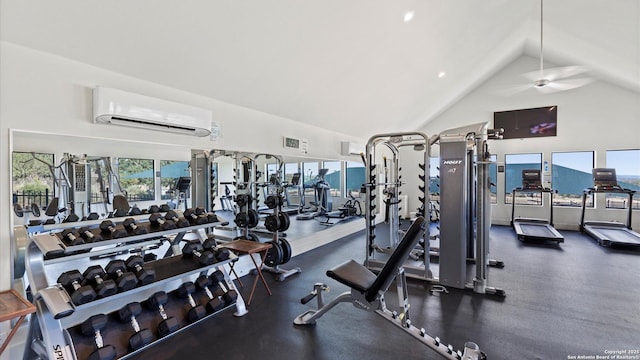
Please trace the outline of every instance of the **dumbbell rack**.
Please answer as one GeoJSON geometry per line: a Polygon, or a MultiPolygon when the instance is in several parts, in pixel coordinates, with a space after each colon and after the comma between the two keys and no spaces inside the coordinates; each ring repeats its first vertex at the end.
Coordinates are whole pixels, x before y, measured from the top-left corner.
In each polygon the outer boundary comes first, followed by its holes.
{"type": "MultiPolygon", "coordinates": [[[[116,349],[118,358],[126,358],[162,340],[157,334],[156,327],[161,320],[156,309],[147,309],[137,318],[142,328],[148,328],[155,334],[152,343],[132,353],[128,348],[128,338],[132,333],[131,325],[118,322],[112,314],[129,302],[144,303],[154,292],[163,291],[168,293],[170,301],[165,307],[166,312],[180,321],[180,328],[170,336],[190,326],[186,318],[186,301],[178,297],[174,290],[187,281],[193,281],[199,276],[217,270],[223,271],[227,288],[234,290],[239,294],[234,304],[227,304],[224,309],[207,315],[205,319],[235,306],[234,316],[244,316],[247,312],[244,301],[231,280],[224,266],[238,259],[232,255],[229,259],[206,266],[200,266],[195,260],[182,257],[178,244],[186,232],[196,232],[202,240],[207,239],[204,229],[220,223],[209,223],[170,230],[150,232],[145,234],[73,246],[66,246],[55,233],[32,235],[26,250],[25,263],[33,301],[37,309],[35,316],[31,322],[24,358],[62,359],[85,360],[95,348],[93,337],[84,336],[79,329],[81,323],[93,315],[102,313],[109,315],[109,322],[102,334],[105,344],[113,345],[116,349]],[[145,263],[143,267],[155,270],[156,276],[155,282],[80,305],[73,304],[66,290],[56,282],[57,276],[66,271],[85,268],[91,265],[104,265],[114,259],[122,259],[129,255],[129,251],[168,242],[170,237],[174,255],[145,263]]],[[[202,299],[203,293],[198,295],[198,299],[202,299]]],[[[148,222],[140,225],[149,226],[148,222]]]]}

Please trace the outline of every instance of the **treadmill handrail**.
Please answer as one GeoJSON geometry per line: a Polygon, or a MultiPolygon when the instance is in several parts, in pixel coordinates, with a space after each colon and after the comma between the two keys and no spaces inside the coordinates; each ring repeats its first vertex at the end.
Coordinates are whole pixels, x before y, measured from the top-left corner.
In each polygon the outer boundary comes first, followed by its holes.
{"type": "Polygon", "coordinates": [[[554,226],[553,219],[553,190],[549,188],[544,187],[539,189],[524,189],[521,187],[517,187],[512,190],[512,208],[510,225],[513,226],[515,219],[515,196],[517,192],[532,192],[549,193],[550,197],[549,202],[550,212],[549,219],[548,223],[553,227],[554,226]]]}
{"type": "Polygon", "coordinates": [[[632,230],[632,226],[633,202],[633,197],[636,191],[629,189],[622,188],[620,189],[609,188],[607,189],[599,189],[591,187],[584,189],[583,193],[582,204],[581,217],[579,227],[580,231],[584,231],[585,221],[586,198],[589,195],[597,193],[623,193],[629,195],[629,204],[627,208],[627,222],[625,225],[626,229],[632,230]]]}

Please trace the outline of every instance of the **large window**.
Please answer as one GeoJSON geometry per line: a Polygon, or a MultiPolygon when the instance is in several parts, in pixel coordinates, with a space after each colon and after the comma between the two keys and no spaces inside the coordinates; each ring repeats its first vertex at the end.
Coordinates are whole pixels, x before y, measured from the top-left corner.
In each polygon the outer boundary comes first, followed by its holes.
{"type": "Polygon", "coordinates": [[[330,188],[330,196],[337,197],[341,196],[341,178],[342,174],[341,169],[341,161],[324,161],[323,164],[323,168],[329,169],[325,177],[325,181],[329,184],[330,188]]]}
{"type": "Polygon", "coordinates": [[[299,171],[298,163],[285,163],[284,166],[284,180],[286,183],[290,183],[294,173],[298,173],[299,171]]]}
{"type": "MultiPolygon", "coordinates": [[[[637,191],[640,191],[640,150],[608,150],[606,153],[606,167],[616,169],[617,181],[621,187],[637,191]]],[[[606,206],[609,208],[626,208],[628,205],[628,196],[613,194],[606,194],[606,206]]],[[[632,205],[634,209],[640,209],[640,195],[636,195],[632,205]]]]}
{"type": "Polygon", "coordinates": [[[303,165],[303,179],[305,184],[308,184],[313,181],[318,174],[319,167],[318,162],[304,162],[303,165]]]}
{"type": "MultiPolygon", "coordinates": [[[[591,173],[594,161],[594,155],[592,151],[586,151],[582,152],[556,152],[552,153],[552,190],[555,191],[553,205],[581,207],[582,203],[583,190],[593,185],[591,173]]],[[[586,205],[593,208],[593,196],[588,196],[586,205]]]]}
{"type": "Polygon", "coordinates": [[[125,190],[129,201],[146,201],[155,199],[154,180],[154,160],[148,159],[118,158],[118,173],[123,190],[125,190]]]}
{"type": "MultiPolygon", "coordinates": [[[[190,177],[189,166],[189,161],[177,161],[161,160],[160,163],[161,200],[167,200],[178,197],[179,195],[175,190],[176,181],[181,177],[190,177]]],[[[188,190],[186,194],[187,199],[190,193],[188,190]]]]}
{"type": "Polygon", "coordinates": [[[363,162],[346,161],[346,167],[345,188],[347,197],[350,194],[356,197],[360,196],[360,190],[362,186],[365,182],[365,168],[363,162]]]}
{"type": "MultiPolygon", "coordinates": [[[[522,170],[531,169],[537,169],[541,170],[542,156],[540,153],[534,153],[530,154],[505,154],[505,204],[512,204],[512,193],[513,189],[522,186],[522,170]]],[[[518,193],[515,200],[517,205],[541,205],[541,193],[528,193],[518,193]]]]}
{"type": "Polygon", "coordinates": [[[497,155],[490,155],[489,161],[491,162],[488,168],[489,173],[490,193],[490,199],[492,204],[497,204],[497,155]]]}
{"type": "Polygon", "coordinates": [[[54,166],[54,155],[46,153],[12,152],[12,169],[13,177],[12,182],[13,195],[12,204],[18,204],[23,208],[28,208],[35,203],[39,208],[44,210],[50,201],[54,196],[54,179],[52,174],[52,170],[54,166]]]}

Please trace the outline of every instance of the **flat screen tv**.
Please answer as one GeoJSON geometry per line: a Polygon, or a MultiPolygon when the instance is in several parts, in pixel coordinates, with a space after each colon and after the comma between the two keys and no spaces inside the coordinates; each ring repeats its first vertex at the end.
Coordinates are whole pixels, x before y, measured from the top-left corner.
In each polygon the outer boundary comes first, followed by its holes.
{"type": "Polygon", "coordinates": [[[557,106],[549,106],[536,108],[494,112],[494,128],[504,128],[503,139],[525,138],[538,137],[556,136],[557,126],[557,106]]]}

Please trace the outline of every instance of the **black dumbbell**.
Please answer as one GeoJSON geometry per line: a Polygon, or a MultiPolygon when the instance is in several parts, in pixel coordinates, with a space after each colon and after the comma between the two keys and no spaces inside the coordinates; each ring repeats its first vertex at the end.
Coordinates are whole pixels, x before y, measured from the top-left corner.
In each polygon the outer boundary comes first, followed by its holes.
{"type": "Polygon", "coordinates": [[[188,299],[190,307],[188,311],[187,316],[188,321],[192,323],[201,319],[207,314],[205,308],[201,305],[196,303],[192,295],[196,290],[194,283],[189,281],[180,285],[180,286],[177,290],[177,292],[180,297],[188,299]]]}
{"type": "Polygon", "coordinates": [[[94,290],[97,294],[98,297],[105,297],[113,295],[117,293],[118,289],[114,281],[110,279],[105,279],[106,273],[100,265],[94,265],[87,268],[83,273],[84,278],[86,282],[93,285],[94,290]]]}
{"type": "Polygon", "coordinates": [[[182,252],[184,257],[196,259],[200,265],[206,266],[211,264],[215,262],[215,258],[214,254],[209,251],[205,251],[201,244],[196,240],[190,241],[183,247],[182,252]]]}
{"type": "Polygon", "coordinates": [[[216,294],[222,297],[227,305],[233,303],[237,300],[238,295],[236,291],[230,288],[226,282],[224,274],[220,271],[216,270],[209,276],[213,284],[217,284],[218,286],[216,290],[216,294]]]}
{"type": "Polygon", "coordinates": [[[187,220],[183,217],[179,217],[177,213],[175,211],[171,210],[172,211],[168,211],[165,215],[165,220],[170,220],[174,222],[178,228],[189,227],[190,225],[189,221],[187,220]]]}
{"type": "Polygon", "coordinates": [[[133,218],[128,218],[123,221],[123,225],[126,230],[134,235],[141,235],[146,234],[149,232],[143,227],[138,226],[135,219],[133,218]]]}
{"type": "Polygon", "coordinates": [[[67,289],[70,294],[72,301],[77,305],[81,305],[92,301],[98,296],[92,287],[87,285],[81,285],[83,278],[82,274],[77,270],[73,270],[62,273],[57,280],[57,282],[67,289]]]}
{"type": "Polygon", "coordinates": [[[193,225],[201,225],[206,224],[209,222],[207,217],[205,216],[207,215],[198,215],[194,209],[186,209],[183,214],[186,219],[193,225]]]}
{"type": "Polygon", "coordinates": [[[176,225],[174,221],[164,219],[159,213],[155,213],[151,215],[150,214],[149,221],[152,227],[161,229],[162,230],[169,230],[176,229],[176,225]]]}
{"type": "Polygon", "coordinates": [[[116,209],[113,213],[113,217],[124,217],[128,215],[128,211],[124,209],[116,209]]]}
{"type": "Polygon", "coordinates": [[[111,238],[120,238],[128,236],[128,234],[124,231],[119,230],[117,229],[115,224],[110,220],[106,220],[102,221],[99,227],[103,233],[111,234],[111,238]]]}
{"type": "Polygon", "coordinates": [[[211,312],[215,312],[220,310],[225,307],[225,302],[218,295],[214,296],[209,287],[211,284],[211,280],[205,275],[201,275],[196,279],[195,283],[198,288],[204,291],[207,296],[209,300],[207,301],[206,308],[211,312]]]}
{"type": "Polygon", "coordinates": [[[126,271],[126,266],[123,260],[111,260],[107,265],[105,269],[110,276],[115,281],[118,288],[121,292],[127,291],[132,289],[136,287],[138,281],[136,277],[133,273],[126,271]]]}
{"type": "Polygon", "coordinates": [[[221,222],[221,220],[217,217],[215,213],[212,212],[207,214],[208,222],[210,223],[221,222]]]}
{"type": "Polygon", "coordinates": [[[171,210],[171,209],[168,204],[161,204],[160,207],[160,212],[167,212],[171,210]]]}
{"type": "Polygon", "coordinates": [[[144,260],[141,256],[133,255],[128,258],[125,262],[126,267],[135,274],[140,284],[141,285],[145,285],[150,283],[154,281],[156,277],[155,270],[146,268],[144,268],[144,260]]]}
{"type": "Polygon", "coordinates": [[[93,242],[102,241],[102,237],[93,233],[90,227],[83,227],[78,230],[79,235],[87,242],[93,242]]]}
{"type": "Polygon", "coordinates": [[[103,314],[98,314],[90,317],[81,324],[81,331],[84,336],[94,336],[95,346],[96,344],[96,350],[91,353],[88,358],[90,360],[112,360],[116,358],[117,354],[114,346],[110,345],[104,345],[103,339],[100,331],[105,328],[109,318],[103,314]]]}
{"type": "Polygon", "coordinates": [[[160,208],[156,205],[151,205],[148,209],[148,213],[152,214],[161,212],[160,211],[160,208]]]}
{"type": "Polygon", "coordinates": [[[142,215],[143,212],[142,211],[139,207],[135,206],[134,206],[130,209],[129,214],[129,215],[133,216],[138,215],[142,215]]]}
{"type": "Polygon", "coordinates": [[[91,212],[87,217],[87,220],[98,220],[100,218],[99,214],[95,212],[91,212]]]}
{"type": "Polygon", "coordinates": [[[81,220],[80,219],[78,215],[75,214],[71,214],[65,218],[62,222],[65,223],[77,222],[81,220]]]}
{"type": "Polygon", "coordinates": [[[121,322],[130,322],[131,326],[135,333],[129,338],[129,346],[131,350],[135,351],[151,343],[153,336],[149,329],[141,329],[136,318],[143,311],[139,302],[131,302],[120,309],[117,313],[118,317],[121,322]]]}
{"type": "Polygon", "coordinates": [[[215,257],[218,262],[227,260],[230,256],[229,250],[223,247],[218,247],[216,240],[212,237],[208,237],[203,243],[203,249],[213,252],[215,257]]]}
{"type": "Polygon", "coordinates": [[[85,243],[83,239],[75,234],[74,233],[73,229],[66,229],[61,233],[63,240],[66,240],[68,244],[73,246],[77,245],[81,245],[85,243]]]}
{"type": "Polygon", "coordinates": [[[177,319],[173,317],[169,317],[165,312],[164,305],[168,302],[168,298],[167,293],[163,291],[160,291],[153,294],[148,298],[147,303],[150,308],[158,310],[160,315],[163,320],[159,323],[158,328],[158,333],[160,337],[165,336],[173,332],[179,328],[179,323],[177,319]]]}

